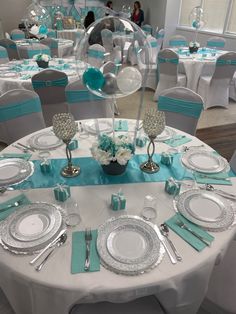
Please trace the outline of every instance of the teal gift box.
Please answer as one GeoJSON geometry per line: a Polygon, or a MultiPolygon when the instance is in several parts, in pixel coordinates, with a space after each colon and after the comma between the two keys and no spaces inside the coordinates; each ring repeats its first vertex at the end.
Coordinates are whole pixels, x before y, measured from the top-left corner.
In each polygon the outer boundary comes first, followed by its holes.
{"type": "Polygon", "coordinates": [[[42,162],[40,165],[40,169],[42,173],[47,174],[45,173],[50,173],[52,169],[52,167],[50,161],[45,161],[47,162],[42,162]]]}
{"type": "Polygon", "coordinates": [[[168,166],[172,165],[173,161],[173,155],[171,154],[166,153],[162,153],[161,156],[161,163],[167,166],[168,166]]]}
{"type": "Polygon", "coordinates": [[[70,187],[65,185],[57,185],[54,189],[54,195],[56,200],[63,202],[67,200],[70,196],[71,195],[70,191],[70,187]]]}
{"type": "Polygon", "coordinates": [[[69,148],[70,150],[74,150],[78,148],[78,141],[76,140],[71,140],[71,142],[69,144],[69,148]]]}
{"type": "Polygon", "coordinates": [[[165,186],[165,192],[166,192],[171,195],[178,195],[180,191],[181,185],[180,183],[175,181],[173,178],[170,178],[166,181],[165,186]]]}
{"type": "Polygon", "coordinates": [[[120,193],[112,194],[111,199],[111,207],[113,211],[121,210],[125,209],[126,205],[126,200],[122,192],[118,192],[120,193]]]}
{"type": "Polygon", "coordinates": [[[136,140],[136,146],[140,147],[144,147],[146,145],[147,139],[144,135],[143,137],[137,137],[136,140]]]}

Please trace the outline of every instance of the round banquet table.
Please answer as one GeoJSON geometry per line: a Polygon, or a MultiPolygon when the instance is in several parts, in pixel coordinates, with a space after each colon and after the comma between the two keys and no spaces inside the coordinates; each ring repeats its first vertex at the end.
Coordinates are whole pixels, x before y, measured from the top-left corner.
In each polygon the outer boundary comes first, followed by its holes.
{"type": "MultiPolygon", "coordinates": [[[[182,262],[172,265],[166,254],[163,260],[154,270],[138,276],[126,276],[116,274],[102,267],[98,272],[70,274],[71,254],[71,235],[73,231],[83,230],[89,226],[94,229],[111,217],[127,214],[132,215],[140,215],[145,194],[154,194],[157,198],[157,217],[154,222],[158,225],[175,214],[171,196],[164,192],[164,182],[150,183],[144,182],[134,184],[78,186],[71,187],[72,197],[78,204],[82,222],[75,227],[68,229],[68,239],[64,246],[57,250],[53,257],[49,260],[41,272],[36,272],[29,262],[33,256],[22,256],[12,254],[0,247],[0,286],[17,314],[66,314],[75,303],[92,303],[100,301],[121,302],[126,302],[139,297],[150,295],[156,295],[166,312],[172,314],[192,314],[196,313],[207,291],[208,282],[214,265],[223,256],[235,233],[235,228],[222,232],[211,233],[215,238],[210,248],[205,248],[200,254],[171,230],[170,236],[183,258],[182,262]],[[127,199],[126,211],[113,212],[109,207],[110,198],[112,193],[116,193],[121,187],[127,199]]],[[[26,194],[31,202],[40,201],[54,203],[53,188],[27,190],[26,194]]],[[[78,133],[75,138],[79,139],[79,149],[72,151],[73,157],[80,157],[91,156],[89,148],[96,138],[93,134],[83,139],[78,133]]],[[[51,158],[65,158],[65,146],[60,147],[51,151],[51,158]]],[[[2,202],[20,193],[19,191],[9,191],[0,196],[2,202]]],[[[235,192],[236,178],[232,178],[233,186],[221,186],[220,188],[232,193],[235,192]]],[[[156,143],[156,152],[160,153],[167,150],[169,146],[163,143],[156,143]]],[[[193,140],[186,145],[198,145],[203,143],[188,134],[193,140]]],[[[133,135],[134,125],[134,120],[129,120],[129,134],[133,135]]],[[[2,152],[20,152],[15,147],[9,146],[2,152]]],[[[146,148],[137,148],[136,154],[145,153],[146,148]]],[[[29,135],[19,141],[25,144],[31,135],[29,135]]],[[[31,159],[38,159],[38,152],[34,152],[31,159]]],[[[185,133],[178,131],[178,135],[185,133]]],[[[86,123],[85,119],[82,123],[86,123]]]]}
{"type": "MultiPolygon", "coordinates": [[[[13,89],[22,89],[33,90],[31,79],[32,76],[42,70],[44,69],[38,68],[36,62],[32,60],[29,60],[29,64],[24,64],[24,60],[14,61],[0,65],[0,94],[4,94],[4,93],[13,89]],[[21,67],[18,71],[17,66],[21,67]]],[[[66,73],[70,82],[74,81],[78,78],[77,70],[81,75],[87,65],[81,61],[68,60],[68,59],[53,58],[49,63],[49,68],[53,68],[66,73]]]]}
{"type": "Polygon", "coordinates": [[[69,29],[67,30],[58,30],[57,33],[57,38],[67,39],[71,40],[75,43],[76,42],[77,34],[78,30],[76,29],[69,29]]]}

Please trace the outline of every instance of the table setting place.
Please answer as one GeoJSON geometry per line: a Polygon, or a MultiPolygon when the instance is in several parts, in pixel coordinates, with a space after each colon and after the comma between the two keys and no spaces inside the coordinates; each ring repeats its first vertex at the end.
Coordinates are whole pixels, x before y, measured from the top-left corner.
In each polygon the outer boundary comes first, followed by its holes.
{"type": "Polygon", "coordinates": [[[100,271],[102,267],[117,274],[129,276],[140,275],[151,271],[160,264],[165,256],[171,264],[185,263],[180,244],[175,245],[176,235],[200,254],[204,250],[210,250],[214,243],[216,233],[223,232],[233,227],[235,223],[236,207],[236,195],[227,188],[233,185],[232,180],[236,175],[232,170],[227,160],[192,136],[165,125],[164,113],[149,109],[140,125],[133,120],[117,119],[99,119],[76,122],[71,114],[63,113],[53,116],[53,127],[36,132],[11,145],[0,154],[0,199],[5,200],[0,202],[0,241],[2,248],[10,253],[20,256],[29,255],[29,267],[34,267],[35,271],[39,272],[55,261],[56,252],[66,250],[65,242],[71,246],[71,274],[85,273],[100,271]],[[97,185],[117,185],[106,204],[107,219],[93,228],[78,209],[79,200],[75,200],[72,188],[97,185]],[[147,192],[144,198],[136,195],[142,208],[130,212],[129,196],[121,184],[145,182],[158,183],[157,195],[147,192]],[[159,192],[162,191],[173,211],[166,214],[164,221],[160,221],[157,206],[159,192]],[[53,198],[51,202],[35,201],[27,191],[41,188],[50,189],[53,198]],[[129,137],[135,139],[130,142],[129,137]]]}

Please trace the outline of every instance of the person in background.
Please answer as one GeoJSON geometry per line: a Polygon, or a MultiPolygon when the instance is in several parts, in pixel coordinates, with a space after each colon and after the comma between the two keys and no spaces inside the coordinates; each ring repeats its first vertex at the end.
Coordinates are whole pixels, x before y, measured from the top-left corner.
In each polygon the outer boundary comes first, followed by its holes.
{"type": "Polygon", "coordinates": [[[95,21],[95,16],[93,11],[88,11],[88,12],[84,20],[84,27],[87,28],[95,21]]]}
{"type": "Polygon", "coordinates": [[[132,21],[136,24],[141,27],[142,24],[144,20],[144,13],[142,9],[141,10],[141,5],[139,1],[135,1],[134,3],[134,7],[131,17],[131,21],[132,21]]]}
{"type": "Polygon", "coordinates": [[[113,10],[112,4],[113,5],[112,1],[107,1],[106,6],[107,9],[105,15],[106,16],[110,15],[110,10],[113,10]]]}

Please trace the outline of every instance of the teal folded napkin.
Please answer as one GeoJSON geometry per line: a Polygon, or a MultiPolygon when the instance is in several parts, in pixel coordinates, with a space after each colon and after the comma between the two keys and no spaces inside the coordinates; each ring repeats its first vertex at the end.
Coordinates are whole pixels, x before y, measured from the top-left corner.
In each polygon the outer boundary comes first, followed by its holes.
{"type": "Polygon", "coordinates": [[[216,173],[210,174],[194,172],[194,177],[197,183],[202,184],[211,184],[228,185],[232,185],[232,183],[230,179],[229,178],[229,174],[226,172],[216,173]]]}
{"type": "Polygon", "coordinates": [[[170,146],[172,147],[176,147],[189,142],[193,139],[187,137],[184,135],[176,135],[174,136],[170,139],[164,141],[164,143],[165,143],[170,146]]]}
{"type": "Polygon", "coordinates": [[[127,132],[128,130],[128,122],[125,120],[117,120],[119,121],[115,121],[115,131],[122,131],[127,132]]]}
{"type": "Polygon", "coordinates": [[[6,218],[11,214],[17,209],[21,207],[22,205],[26,205],[31,203],[27,197],[23,194],[21,194],[16,197],[10,199],[5,202],[0,204],[0,221],[5,219],[6,218]],[[21,205],[8,208],[9,205],[13,205],[15,202],[19,202],[20,200],[20,204],[21,205]]]}
{"type": "Polygon", "coordinates": [[[28,153],[2,153],[0,156],[0,160],[8,158],[19,158],[23,159],[28,160],[31,158],[32,154],[28,153]]]}
{"type": "Polygon", "coordinates": [[[72,248],[71,267],[71,273],[74,274],[79,273],[92,272],[99,271],[100,269],[100,260],[99,256],[97,252],[96,244],[97,238],[97,230],[93,230],[92,233],[92,239],[90,245],[90,270],[85,272],[84,267],[86,256],[85,231],[73,232],[72,237],[72,248]]]}
{"type": "Polygon", "coordinates": [[[184,218],[181,214],[177,213],[177,214],[173,216],[173,217],[166,221],[166,224],[183,239],[199,252],[203,250],[203,249],[208,246],[200,240],[187,230],[183,229],[179,226],[177,224],[178,220],[182,222],[188,227],[198,234],[198,235],[203,237],[207,242],[211,243],[214,239],[214,237],[200,227],[195,224],[184,218]]]}

